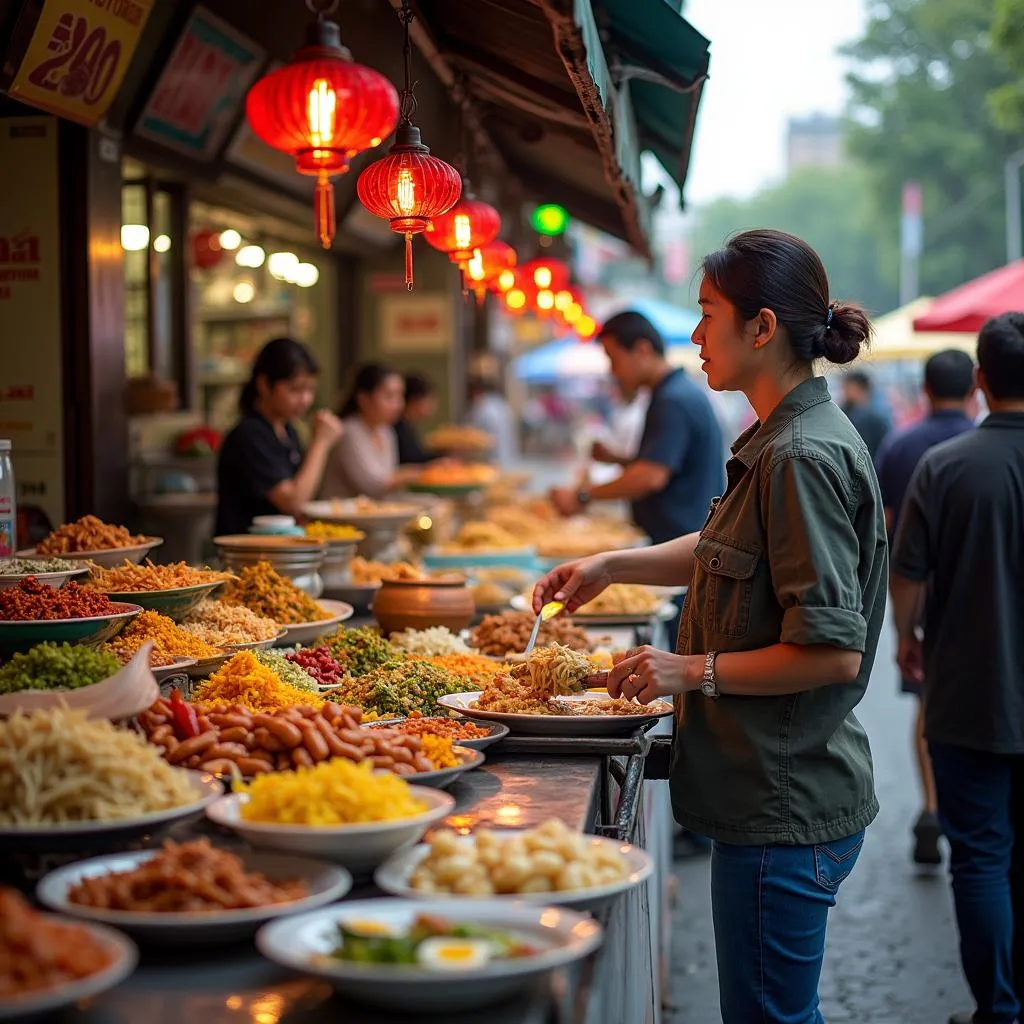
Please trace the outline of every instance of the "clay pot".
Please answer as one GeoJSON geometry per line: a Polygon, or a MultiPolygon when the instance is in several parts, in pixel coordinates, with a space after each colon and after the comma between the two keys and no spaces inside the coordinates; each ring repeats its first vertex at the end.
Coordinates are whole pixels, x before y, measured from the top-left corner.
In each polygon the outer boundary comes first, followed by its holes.
{"type": "Polygon", "coordinates": [[[384,580],[374,598],[371,610],[382,630],[387,635],[407,629],[419,630],[442,625],[455,633],[469,626],[475,615],[475,600],[463,576],[440,576],[422,580],[384,580]]]}

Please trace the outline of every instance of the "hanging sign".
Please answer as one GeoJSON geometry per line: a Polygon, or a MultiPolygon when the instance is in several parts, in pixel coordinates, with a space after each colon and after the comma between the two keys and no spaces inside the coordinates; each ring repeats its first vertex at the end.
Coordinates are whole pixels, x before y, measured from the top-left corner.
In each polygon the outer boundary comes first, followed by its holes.
{"type": "Polygon", "coordinates": [[[135,129],[136,134],[203,160],[214,159],[238,119],[246,93],[264,60],[265,52],[251,40],[200,6],[195,9],[160,76],[135,129]]]}
{"type": "Polygon", "coordinates": [[[16,75],[8,90],[9,95],[26,103],[88,126],[96,126],[108,110],[121,84],[153,5],[153,0],[44,0],[42,11],[16,75]]]}

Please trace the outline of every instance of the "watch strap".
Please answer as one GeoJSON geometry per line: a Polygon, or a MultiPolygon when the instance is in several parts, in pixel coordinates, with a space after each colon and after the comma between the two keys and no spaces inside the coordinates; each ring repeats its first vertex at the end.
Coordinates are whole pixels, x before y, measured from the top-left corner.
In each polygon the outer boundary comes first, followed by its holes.
{"type": "Polygon", "coordinates": [[[706,654],[703,674],[700,688],[702,693],[707,697],[713,699],[717,699],[720,694],[715,673],[715,668],[718,652],[714,651],[710,651],[706,654]]]}

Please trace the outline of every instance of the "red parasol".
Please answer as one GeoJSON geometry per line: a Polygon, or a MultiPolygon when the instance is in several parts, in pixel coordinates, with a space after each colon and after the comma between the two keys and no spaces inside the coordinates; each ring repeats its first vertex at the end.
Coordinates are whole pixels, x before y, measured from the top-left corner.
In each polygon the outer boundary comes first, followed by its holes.
{"type": "Polygon", "coordinates": [[[1006,312],[1024,311],[1024,260],[1018,260],[966,283],[942,295],[931,304],[925,314],[914,319],[913,326],[916,332],[978,332],[988,319],[1006,312]]]}

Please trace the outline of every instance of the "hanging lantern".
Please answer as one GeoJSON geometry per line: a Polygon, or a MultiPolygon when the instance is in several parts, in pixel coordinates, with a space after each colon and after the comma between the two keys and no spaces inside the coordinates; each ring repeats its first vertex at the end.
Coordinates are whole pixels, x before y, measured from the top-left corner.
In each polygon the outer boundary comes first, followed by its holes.
{"type": "Polygon", "coordinates": [[[493,287],[493,283],[506,271],[511,271],[516,264],[517,258],[514,248],[499,240],[495,240],[476,249],[465,267],[465,275],[470,288],[476,293],[478,300],[482,301],[487,291],[493,287]]]}
{"type": "Polygon", "coordinates": [[[474,197],[469,193],[468,182],[463,181],[463,196],[451,209],[441,216],[432,218],[424,236],[429,244],[438,251],[448,254],[450,261],[464,269],[471,259],[475,250],[495,240],[501,228],[500,214],[493,206],[474,197]]]}
{"type": "Polygon", "coordinates": [[[192,251],[194,264],[198,269],[207,270],[212,268],[220,263],[225,256],[219,237],[219,232],[204,229],[196,232],[192,237],[192,251]]]}
{"type": "Polygon", "coordinates": [[[251,87],[246,98],[246,117],[254,133],[272,147],[292,155],[298,172],[317,178],[314,206],[317,235],[324,248],[329,248],[335,232],[334,197],[330,178],[347,171],[349,159],[358,153],[377,146],[394,130],[399,114],[398,92],[385,76],[353,61],[350,52],[340,44],[340,29],[324,15],[336,5],[336,0],[323,8],[309,30],[307,45],[297,50],[287,65],[267,74],[251,87]]]}
{"type": "Polygon", "coordinates": [[[391,230],[405,236],[405,284],[410,291],[413,287],[413,268],[412,245],[413,236],[426,230],[430,219],[446,213],[458,200],[462,191],[461,177],[456,169],[444,161],[431,155],[428,147],[422,143],[420,129],[412,123],[415,106],[411,67],[412,49],[409,28],[413,15],[406,1],[398,13],[405,26],[405,83],[400,102],[401,121],[388,156],[372,164],[361,173],[357,182],[357,194],[362,205],[373,215],[389,221],[391,230]]]}
{"type": "Polygon", "coordinates": [[[560,260],[552,259],[536,258],[522,265],[522,270],[530,279],[538,291],[548,291],[557,292],[568,287],[570,276],[569,268],[560,260]]]}

